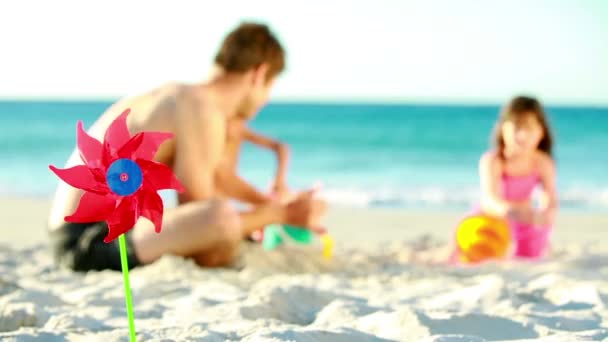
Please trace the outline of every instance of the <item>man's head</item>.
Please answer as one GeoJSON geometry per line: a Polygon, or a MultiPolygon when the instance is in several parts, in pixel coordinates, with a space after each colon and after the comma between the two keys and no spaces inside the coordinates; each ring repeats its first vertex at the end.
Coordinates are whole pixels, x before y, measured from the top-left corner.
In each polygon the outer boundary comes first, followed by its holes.
{"type": "Polygon", "coordinates": [[[278,40],[266,25],[254,23],[242,23],[225,37],[215,58],[215,64],[228,74],[242,74],[249,86],[247,94],[239,106],[237,115],[243,119],[251,119],[267,101],[275,78],[282,72],[285,66],[285,51],[278,40]]]}

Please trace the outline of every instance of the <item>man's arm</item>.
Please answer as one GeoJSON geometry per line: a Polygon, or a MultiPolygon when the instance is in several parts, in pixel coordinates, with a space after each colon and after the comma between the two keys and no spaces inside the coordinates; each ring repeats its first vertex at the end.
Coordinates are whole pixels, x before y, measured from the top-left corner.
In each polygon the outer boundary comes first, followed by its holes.
{"type": "Polygon", "coordinates": [[[276,202],[270,202],[262,206],[255,207],[252,211],[240,213],[241,226],[244,236],[248,236],[255,231],[271,223],[288,224],[307,228],[318,233],[323,233],[326,231],[321,222],[321,219],[325,214],[327,207],[325,202],[314,198],[314,190],[299,193],[294,200],[287,204],[283,204],[276,202]]]}
{"type": "Polygon", "coordinates": [[[272,200],[270,197],[260,192],[252,185],[237,175],[235,170],[225,167],[221,167],[216,174],[216,179],[219,188],[221,188],[223,192],[231,198],[254,205],[262,205],[272,200]]]}
{"type": "Polygon", "coordinates": [[[259,134],[246,127],[243,129],[243,139],[252,143],[253,144],[263,147],[275,152],[277,159],[277,169],[275,177],[274,188],[280,188],[284,187],[286,183],[288,162],[289,160],[289,149],[287,145],[275,140],[259,134]]]}
{"type": "Polygon", "coordinates": [[[196,201],[210,199],[214,194],[214,176],[224,150],[226,121],[224,116],[214,108],[200,103],[199,99],[186,99],[178,108],[176,123],[176,138],[174,172],[186,190],[180,197],[180,202],[196,201]]]}

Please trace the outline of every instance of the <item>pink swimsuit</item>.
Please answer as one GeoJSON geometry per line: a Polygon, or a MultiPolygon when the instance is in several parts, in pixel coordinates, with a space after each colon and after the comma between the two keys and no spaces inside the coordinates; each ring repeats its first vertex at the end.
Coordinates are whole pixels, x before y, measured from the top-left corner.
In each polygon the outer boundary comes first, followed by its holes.
{"type": "MultiPolygon", "coordinates": [[[[515,246],[514,256],[525,258],[537,258],[542,256],[546,250],[549,243],[549,238],[551,230],[551,226],[536,226],[511,220],[510,222],[511,230],[515,246]]],[[[525,201],[529,200],[536,185],[540,182],[540,178],[535,174],[527,176],[515,176],[503,175],[502,180],[502,189],[504,198],[509,201],[525,201]]]]}
{"type": "MultiPolygon", "coordinates": [[[[549,243],[549,238],[551,231],[551,226],[536,226],[511,220],[509,221],[514,247],[512,255],[517,258],[538,258],[543,256],[549,243]]],[[[528,176],[515,176],[503,175],[502,180],[502,192],[505,199],[509,201],[525,201],[529,200],[535,187],[539,184],[540,180],[539,175],[533,174],[528,176]]],[[[451,263],[458,263],[459,250],[457,246],[449,259],[451,263]]],[[[465,217],[473,215],[478,215],[482,213],[480,205],[476,205],[465,217]]],[[[455,238],[456,231],[454,234],[454,243],[457,245],[455,238]]]]}

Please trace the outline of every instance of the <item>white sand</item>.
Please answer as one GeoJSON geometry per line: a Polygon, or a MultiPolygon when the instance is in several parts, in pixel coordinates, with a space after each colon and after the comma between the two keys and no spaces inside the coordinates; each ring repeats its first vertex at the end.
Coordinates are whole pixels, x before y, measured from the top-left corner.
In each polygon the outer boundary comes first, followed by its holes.
{"type": "MultiPolygon", "coordinates": [[[[200,269],[190,262],[176,257],[166,257],[151,265],[131,271],[131,279],[138,339],[142,341],[484,341],[511,340],[584,341],[608,339],[608,215],[562,215],[552,256],[547,261],[531,263],[512,262],[467,268],[456,268],[439,263],[449,253],[444,243],[450,230],[449,225],[458,215],[451,213],[401,213],[394,211],[366,211],[342,209],[332,211],[327,222],[340,243],[333,263],[323,262],[316,247],[306,249],[291,247],[266,253],[257,246],[247,246],[238,269],[200,269]],[[381,242],[406,239],[410,242],[381,242]]],[[[0,201],[4,220],[2,233],[12,230],[0,240],[0,341],[129,341],[121,273],[111,271],[77,274],[54,268],[40,233],[47,205],[43,202],[24,201],[0,201]]]]}

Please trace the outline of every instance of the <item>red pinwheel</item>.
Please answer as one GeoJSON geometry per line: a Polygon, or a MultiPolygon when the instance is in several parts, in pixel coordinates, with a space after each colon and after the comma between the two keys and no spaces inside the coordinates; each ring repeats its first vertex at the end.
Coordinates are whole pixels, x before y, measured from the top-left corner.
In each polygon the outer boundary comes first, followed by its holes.
{"type": "Polygon", "coordinates": [[[161,144],[174,135],[170,133],[154,132],[140,132],[132,137],[125,122],[131,109],[127,109],[111,123],[105,134],[103,144],[86,133],[80,120],[77,125],[77,143],[81,158],[84,164],[64,169],[59,169],[51,165],[49,167],[59,178],[74,187],[85,191],[75,212],[64,219],[68,222],[77,222],[81,223],[103,221],[107,222],[109,231],[103,242],[108,243],[130,230],[142,215],[154,224],[156,233],[161,231],[163,208],[163,201],[156,191],[166,189],[172,189],[182,192],[183,188],[168,166],[152,160],[161,144]]]}

